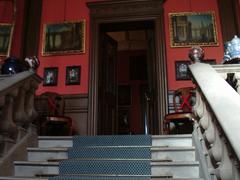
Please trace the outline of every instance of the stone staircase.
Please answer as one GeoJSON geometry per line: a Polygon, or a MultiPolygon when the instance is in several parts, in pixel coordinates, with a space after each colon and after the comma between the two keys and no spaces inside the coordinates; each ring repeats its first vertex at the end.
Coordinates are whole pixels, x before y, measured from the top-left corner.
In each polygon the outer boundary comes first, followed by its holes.
{"type": "MultiPolygon", "coordinates": [[[[137,179],[135,180],[148,179],[158,180],[169,179],[196,180],[200,178],[199,162],[196,161],[195,152],[195,148],[192,144],[192,135],[167,135],[163,136],[151,136],[151,146],[144,145],[142,146],[134,144],[134,145],[127,144],[126,146],[118,145],[114,139],[106,146],[93,144],[90,147],[91,140],[87,139],[81,142],[77,146],[77,150],[72,148],[73,146],[73,137],[39,137],[38,142],[38,148],[28,148],[28,161],[18,161],[14,162],[15,168],[15,172],[14,177],[0,177],[0,180],[34,180],[38,179],[45,180],[49,179],[56,180],[60,180],[101,179],[125,179],[137,179]],[[95,174],[87,174],[88,170],[80,167],[90,166],[97,171],[102,168],[107,170],[110,162],[119,171],[118,165],[114,164],[114,162],[119,161],[124,168],[130,169],[134,166],[141,169],[139,173],[146,170],[145,163],[142,167],[142,162],[148,159],[150,166],[150,173],[145,175],[138,175],[134,174],[128,175],[122,175],[114,173],[104,176],[98,172],[95,174]],[[69,173],[63,172],[62,167],[67,166],[72,163],[73,159],[75,159],[80,169],[69,173]],[[144,148],[150,148],[150,158],[140,158],[135,148],[141,148],[141,153],[147,152],[144,148]],[[133,155],[135,158],[126,159],[118,154],[128,154],[125,156],[133,155]],[[116,148],[121,153],[116,153],[108,148],[116,148]],[[67,159],[70,155],[71,159],[67,159]],[[86,172],[85,175],[82,171],[86,172]]],[[[113,171],[114,167],[109,170],[113,171]]]]}

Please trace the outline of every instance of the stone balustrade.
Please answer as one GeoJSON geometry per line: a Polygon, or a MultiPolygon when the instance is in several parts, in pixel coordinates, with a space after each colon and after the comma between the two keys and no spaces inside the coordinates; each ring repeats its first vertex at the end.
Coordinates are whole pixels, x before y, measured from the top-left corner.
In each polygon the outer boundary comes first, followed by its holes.
{"type": "Polygon", "coordinates": [[[240,95],[240,64],[226,64],[222,65],[221,64],[217,65],[212,65],[212,67],[227,81],[240,95]]]}
{"type": "Polygon", "coordinates": [[[240,158],[240,145],[239,141],[240,137],[240,96],[226,81],[228,73],[233,73],[233,79],[237,78],[236,73],[237,75],[240,71],[239,65],[217,65],[213,68],[207,64],[198,63],[190,65],[190,70],[192,74],[193,81],[196,85],[196,103],[193,109],[196,116],[196,120],[195,129],[193,134],[197,137],[196,140],[199,145],[197,149],[202,152],[203,155],[200,161],[205,163],[205,168],[202,166],[205,170],[205,179],[239,180],[240,178],[239,162],[240,158]]]}
{"type": "Polygon", "coordinates": [[[36,118],[37,114],[34,108],[34,100],[35,92],[37,88],[39,83],[41,82],[41,78],[33,72],[29,71],[25,71],[14,75],[0,75],[0,119],[0,156],[3,156],[13,145],[17,143],[26,132],[32,122],[36,118]]]}

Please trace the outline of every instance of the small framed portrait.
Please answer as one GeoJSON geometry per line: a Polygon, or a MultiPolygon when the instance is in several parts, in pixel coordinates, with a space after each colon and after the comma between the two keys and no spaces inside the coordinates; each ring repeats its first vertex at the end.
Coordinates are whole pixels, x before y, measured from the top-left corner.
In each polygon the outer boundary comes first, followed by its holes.
{"type": "Polygon", "coordinates": [[[81,70],[81,66],[67,66],[66,69],[66,83],[64,84],[69,85],[80,85],[81,70]]]}
{"type": "Polygon", "coordinates": [[[58,77],[58,68],[56,67],[48,67],[44,69],[44,77],[43,86],[55,86],[57,85],[58,77]]]}
{"type": "Polygon", "coordinates": [[[176,80],[191,80],[190,72],[188,66],[189,65],[192,63],[189,61],[177,61],[175,62],[176,80]]]}

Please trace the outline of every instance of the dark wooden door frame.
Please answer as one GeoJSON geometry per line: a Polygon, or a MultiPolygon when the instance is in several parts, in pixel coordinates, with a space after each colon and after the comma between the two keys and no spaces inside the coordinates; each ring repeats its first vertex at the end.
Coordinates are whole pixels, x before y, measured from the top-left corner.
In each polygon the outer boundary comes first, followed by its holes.
{"type": "Polygon", "coordinates": [[[154,63],[154,72],[156,73],[155,92],[155,97],[157,113],[155,119],[158,123],[154,134],[160,134],[162,131],[162,121],[167,111],[168,104],[167,101],[167,72],[166,68],[165,47],[165,39],[163,15],[163,6],[164,0],[113,0],[115,1],[92,2],[87,4],[90,10],[90,50],[89,73],[89,90],[88,123],[88,135],[97,135],[98,111],[98,83],[99,63],[98,59],[99,39],[99,28],[102,23],[124,22],[141,21],[153,21],[155,25],[155,37],[156,59],[154,63]]]}

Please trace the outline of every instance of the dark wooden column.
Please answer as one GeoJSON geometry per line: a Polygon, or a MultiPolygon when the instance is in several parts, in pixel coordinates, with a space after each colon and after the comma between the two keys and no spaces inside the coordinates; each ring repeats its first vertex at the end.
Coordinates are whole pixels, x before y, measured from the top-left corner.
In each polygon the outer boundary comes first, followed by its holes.
{"type": "Polygon", "coordinates": [[[222,31],[223,41],[224,42],[228,41],[232,39],[234,35],[240,35],[240,5],[238,0],[218,0],[218,4],[220,17],[221,21],[221,27],[222,31]]]}
{"type": "Polygon", "coordinates": [[[22,45],[21,59],[23,59],[27,56],[31,56],[38,55],[39,45],[39,38],[41,23],[42,4],[42,0],[25,0],[25,12],[23,34],[22,33],[23,38],[22,45]]]}

